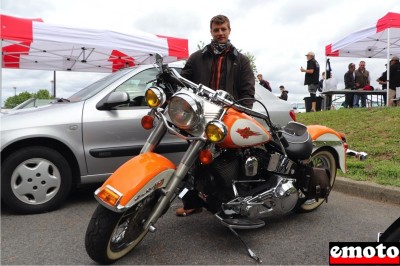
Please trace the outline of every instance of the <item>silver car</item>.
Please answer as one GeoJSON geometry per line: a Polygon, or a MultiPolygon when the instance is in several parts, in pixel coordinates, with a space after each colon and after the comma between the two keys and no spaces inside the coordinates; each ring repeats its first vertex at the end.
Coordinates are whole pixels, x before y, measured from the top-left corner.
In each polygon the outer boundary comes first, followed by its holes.
{"type": "MultiPolygon", "coordinates": [[[[68,98],[49,105],[15,111],[1,115],[1,198],[3,203],[16,213],[36,213],[55,210],[63,203],[73,187],[83,184],[102,182],[122,164],[138,153],[150,132],[142,128],[140,119],[150,111],[144,100],[144,94],[150,80],[154,80],[158,72],[153,65],[144,65],[115,72],[99,80],[68,98]]],[[[290,104],[282,101],[261,86],[256,84],[256,98],[262,101],[268,109],[274,123],[283,125],[296,118],[290,104]]],[[[156,151],[165,155],[175,162],[179,162],[180,156],[187,146],[186,142],[172,136],[165,138],[156,151]]],[[[262,110],[262,106],[256,102],[253,108],[262,110]]]]}

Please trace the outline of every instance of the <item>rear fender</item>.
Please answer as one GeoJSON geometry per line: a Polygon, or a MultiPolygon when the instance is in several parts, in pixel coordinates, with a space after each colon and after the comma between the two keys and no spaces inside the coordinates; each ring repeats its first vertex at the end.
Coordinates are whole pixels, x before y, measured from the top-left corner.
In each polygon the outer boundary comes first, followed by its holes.
{"type": "Polygon", "coordinates": [[[341,134],[334,130],[328,127],[319,125],[311,125],[306,127],[313,141],[313,154],[317,150],[326,147],[331,147],[336,151],[338,160],[340,160],[337,163],[343,173],[347,172],[346,171],[346,150],[342,138],[341,134]]]}
{"type": "Polygon", "coordinates": [[[139,202],[155,190],[161,188],[165,188],[169,182],[176,168],[176,166],[169,160],[163,156],[152,152],[148,152],[134,157],[121,166],[106,180],[102,186],[95,191],[95,198],[104,206],[114,211],[121,212],[129,208],[139,202]],[[106,188],[117,194],[119,197],[117,201],[114,205],[111,205],[99,197],[99,193],[106,189],[106,188]]]}

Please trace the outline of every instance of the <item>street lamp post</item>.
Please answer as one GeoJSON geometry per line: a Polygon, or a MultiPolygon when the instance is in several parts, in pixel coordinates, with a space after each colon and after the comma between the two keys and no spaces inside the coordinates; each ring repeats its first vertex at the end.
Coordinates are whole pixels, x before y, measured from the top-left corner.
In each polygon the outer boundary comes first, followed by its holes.
{"type": "Polygon", "coordinates": [[[14,96],[16,96],[16,93],[17,87],[13,87],[14,91],[14,96]]]}
{"type": "Polygon", "coordinates": [[[54,80],[49,81],[51,82],[51,93],[54,98],[55,98],[55,85],[54,80]]]}

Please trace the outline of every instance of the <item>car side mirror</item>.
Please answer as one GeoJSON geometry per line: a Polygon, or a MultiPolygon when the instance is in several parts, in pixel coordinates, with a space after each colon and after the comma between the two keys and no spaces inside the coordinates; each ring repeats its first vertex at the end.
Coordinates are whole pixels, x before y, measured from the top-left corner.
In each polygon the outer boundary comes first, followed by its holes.
{"type": "Polygon", "coordinates": [[[130,102],[130,98],[128,92],[118,91],[117,92],[113,92],[110,94],[103,100],[99,102],[96,106],[97,109],[100,110],[109,110],[116,106],[123,104],[126,104],[130,102]]]}

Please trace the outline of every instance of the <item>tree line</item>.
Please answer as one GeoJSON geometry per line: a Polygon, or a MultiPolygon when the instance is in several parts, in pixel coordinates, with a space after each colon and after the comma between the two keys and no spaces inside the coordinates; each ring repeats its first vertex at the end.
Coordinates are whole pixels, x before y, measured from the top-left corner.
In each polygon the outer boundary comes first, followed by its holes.
{"type": "Polygon", "coordinates": [[[22,92],[17,95],[13,96],[7,98],[4,104],[5,109],[6,108],[11,109],[27,100],[31,98],[42,99],[53,99],[48,90],[44,89],[42,89],[34,93],[30,93],[26,91],[22,92]]]}

